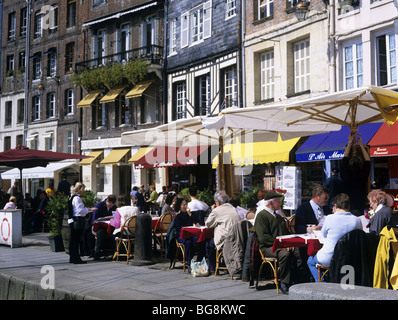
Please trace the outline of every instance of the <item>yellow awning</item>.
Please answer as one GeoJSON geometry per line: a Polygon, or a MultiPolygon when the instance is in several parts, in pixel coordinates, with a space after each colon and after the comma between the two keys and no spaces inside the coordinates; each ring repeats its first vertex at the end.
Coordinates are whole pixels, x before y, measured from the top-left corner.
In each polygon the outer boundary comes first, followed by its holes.
{"type": "Polygon", "coordinates": [[[147,80],[149,81],[144,81],[139,83],[130,91],[126,94],[126,98],[128,99],[130,98],[134,98],[142,96],[143,92],[155,81],[151,80],[147,80]]]}
{"type": "Polygon", "coordinates": [[[130,150],[130,148],[126,149],[114,149],[99,163],[102,165],[115,165],[122,161],[125,156],[127,155],[130,150]]]}
{"type": "Polygon", "coordinates": [[[98,96],[103,90],[93,90],[95,91],[90,91],[77,105],[77,107],[81,108],[84,107],[89,107],[92,103],[98,96]]]}
{"type": "MultiPolygon", "coordinates": [[[[300,138],[296,138],[282,141],[279,135],[277,142],[263,142],[241,143],[237,139],[235,144],[228,144],[224,146],[224,154],[230,153],[231,157],[231,162],[227,160],[224,164],[231,163],[238,166],[260,164],[264,163],[281,162],[279,161],[289,162],[289,154],[292,149],[300,138]]],[[[212,161],[214,167],[218,167],[218,155],[212,161]]]]}
{"type": "Polygon", "coordinates": [[[141,147],[128,161],[128,163],[133,163],[137,161],[147,154],[149,152],[155,148],[153,147],[141,147]]]}
{"type": "Polygon", "coordinates": [[[369,89],[375,101],[378,106],[383,117],[388,125],[392,125],[396,121],[398,120],[398,92],[382,88],[370,86],[369,89]]]}
{"type": "Polygon", "coordinates": [[[105,96],[103,96],[99,102],[101,103],[105,103],[114,102],[117,97],[127,86],[128,85],[119,85],[121,86],[116,86],[109,91],[105,96]]]}
{"type": "Polygon", "coordinates": [[[79,165],[89,165],[91,164],[100,157],[103,153],[103,151],[101,150],[99,151],[92,151],[88,156],[92,157],[90,158],[86,158],[80,161],[79,165]]]}

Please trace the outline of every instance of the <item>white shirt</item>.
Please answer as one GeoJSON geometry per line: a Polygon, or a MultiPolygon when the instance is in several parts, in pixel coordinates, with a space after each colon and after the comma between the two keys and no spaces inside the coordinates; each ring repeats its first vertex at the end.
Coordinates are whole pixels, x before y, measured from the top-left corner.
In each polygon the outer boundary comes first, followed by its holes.
{"type": "Polygon", "coordinates": [[[312,200],[310,200],[310,203],[312,208],[314,212],[314,214],[316,218],[318,221],[318,222],[322,220],[324,216],[323,208],[318,205],[312,200]],[[318,211],[319,209],[320,213],[318,215],[318,211]]]}
{"type": "Polygon", "coordinates": [[[72,201],[73,212],[73,216],[78,217],[82,217],[86,216],[88,212],[88,208],[86,208],[83,202],[80,197],[80,195],[78,195],[74,197],[72,201]]]}
{"type": "Polygon", "coordinates": [[[206,203],[197,199],[194,199],[188,203],[188,207],[192,210],[190,211],[198,211],[202,210],[203,211],[207,211],[209,207],[206,203]]]}

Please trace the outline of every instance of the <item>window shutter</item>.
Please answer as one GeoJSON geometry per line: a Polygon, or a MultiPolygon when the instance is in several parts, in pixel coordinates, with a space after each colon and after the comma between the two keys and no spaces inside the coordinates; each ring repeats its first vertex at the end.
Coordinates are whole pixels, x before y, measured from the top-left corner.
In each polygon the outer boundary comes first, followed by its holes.
{"type": "Polygon", "coordinates": [[[212,0],[208,1],[204,4],[204,16],[203,27],[204,25],[203,32],[203,38],[205,39],[211,37],[211,21],[212,9],[211,1],[212,0]]]}
{"type": "Polygon", "coordinates": [[[187,12],[181,16],[181,48],[188,46],[188,40],[189,34],[188,30],[189,24],[189,13],[187,12]]]}

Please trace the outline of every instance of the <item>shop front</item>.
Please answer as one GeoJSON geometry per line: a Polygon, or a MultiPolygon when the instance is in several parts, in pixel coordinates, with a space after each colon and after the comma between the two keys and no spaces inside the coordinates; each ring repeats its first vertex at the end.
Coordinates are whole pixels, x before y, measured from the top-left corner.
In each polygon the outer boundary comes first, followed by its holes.
{"type": "Polygon", "coordinates": [[[382,189],[391,194],[394,198],[398,198],[398,123],[395,123],[389,127],[387,123],[384,123],[369,142],[370,150],[370,155],[372,162],[372,172],[371,181],[373,187],[382,189]]]}
{"type": "MultiPolygon", "coordinates": [[[[302,195],[303,199],[310,199],[314,185],[319,184],[323,184],[330,175],[331,169],[336,168],[340,169],[341,160],[343,157],[350,133],[350,128],[346,126],[342,126],[341,130],[314,135],[309,137],[296,152],[296,160],[302,170],[302,195]]],[[[382,125],[382,123],[370,123],[359,126],[357,136],[361,137],[365,146],[370,140],[382,125]]]]}

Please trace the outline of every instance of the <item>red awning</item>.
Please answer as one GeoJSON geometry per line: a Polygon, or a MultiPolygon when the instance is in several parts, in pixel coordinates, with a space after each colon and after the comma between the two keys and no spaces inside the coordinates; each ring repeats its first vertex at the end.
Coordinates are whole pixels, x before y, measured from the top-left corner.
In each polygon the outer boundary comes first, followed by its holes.
{"type": "Polygon", "coordinates": [[[393,156],[398,155],[398,122],[395,122],[392,126],[388,126],[388,124],[384,123],[369,142],[368,144],[370,147],[370,157],[393,156]]]}
{"type": "Polygon", "coordinates": [[[191,165],[198,165],[198,157],[203,154],[201,163],[208,163],[209,158],[206,152],[210,146],[206,146],[186,147],[166,147],[168,146],[157,147],[147,153],[141,158],[134,162],[135,169],[155,168],[162,167],[169,167],[191,165]]]}

